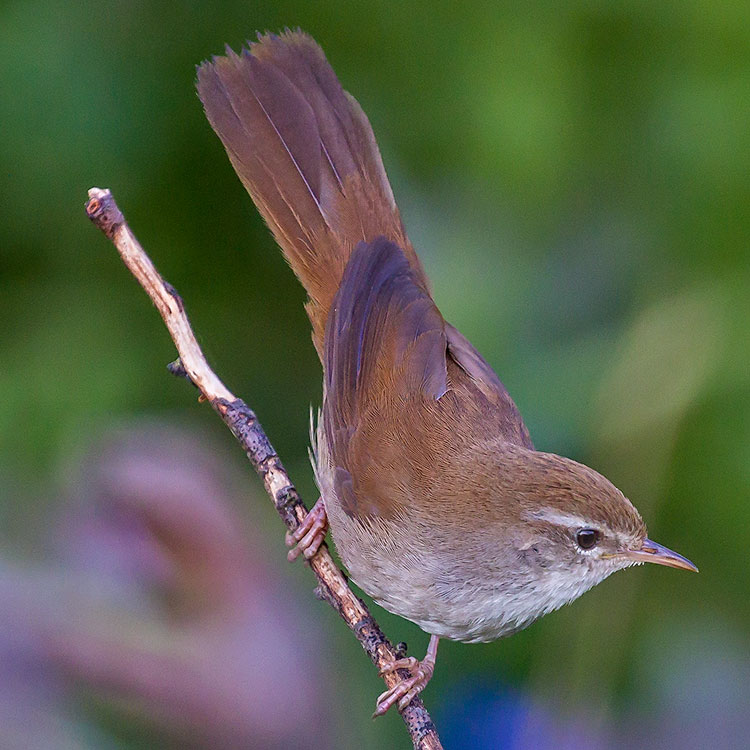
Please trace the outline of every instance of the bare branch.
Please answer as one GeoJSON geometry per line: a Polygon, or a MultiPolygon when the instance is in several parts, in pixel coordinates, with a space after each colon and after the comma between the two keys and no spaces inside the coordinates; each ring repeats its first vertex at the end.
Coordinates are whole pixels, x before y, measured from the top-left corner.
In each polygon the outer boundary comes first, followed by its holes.
{"type": "MultiPolygon", "coordinates": [[[[255,415],[247,405],[232,394],[210,368],[192,331],[182,300],[174,288],[162,278],[126,223],[109,190],[91,188],[85,210],[94,224],[113,242],[125,264],[150,297],[165,322],[179,354],[179,360],[171,366],[171,370],[188,378],[199,390],[203,399],[209,402],[236,437],[262,481],[277,511],[288,529],[293,532],[305,517],[307,510],[255,415]]],[[[324,543],[309,562],[318,582],[316,595],[330,604],[347,624],[378,670],[399,656],[381,630],[362,601],[349,589],[345,575],[338,568],[324,543]]],[[[420,698],[416,698],[401,713],[416,750],[443,750],[433,723],[420,698]]],[[[398,674],[387,672],[382,677],[389,688],[409,674],[401,669],[398,674]]]]}

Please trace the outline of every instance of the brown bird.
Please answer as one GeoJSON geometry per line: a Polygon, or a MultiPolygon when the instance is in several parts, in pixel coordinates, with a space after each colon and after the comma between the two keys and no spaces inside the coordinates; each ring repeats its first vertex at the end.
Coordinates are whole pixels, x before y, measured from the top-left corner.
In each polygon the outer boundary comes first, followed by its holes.
{"type": "Polygon", "coordinates": [[[512,634],[577,597],[615,571],[644,561],[697,571],[687,559],[647,538],[645,524],[631,502],[601,474],[573,460],[535,450],[519,411],[495,372],[463,335],[443,319],[432,298],[425,272],[406,234],[368,120],[355,99],[344,91],[319,46],[306,33],[286,31],[280,35],[263,35],[238,55],[230,50],[197,68],[197,88],[209,121],[221,139],[235,169],[309,296],[306,307],[324,373],[323,398],[314,449],[320,498],[302,526],[286,541],[309,558],[317,551],[329,524],[337,549],[353,580],[385,609],[413,621],[432,636],[425,659],[398,659],[388,669],[410,668],[412,675],[378,698],[376,715],[397,703],[403,709],[432,677],[439,637],[468,642],[488,641],[512,634]]]}

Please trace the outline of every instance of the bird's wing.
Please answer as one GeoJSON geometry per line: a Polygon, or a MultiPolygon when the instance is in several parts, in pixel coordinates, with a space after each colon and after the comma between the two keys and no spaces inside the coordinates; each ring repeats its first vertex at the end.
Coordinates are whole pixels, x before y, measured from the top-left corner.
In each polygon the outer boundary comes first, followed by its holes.
{"type": "Polygon", "coordinates": [[[476,439],[506,435],[508,440],[529,446],[528,434],[516,408],[496,375],[464,337],[445,321],[400,247],[382,237],[369,243],[358,243],[351,256],[327,320],[324,347],[325,380],[323,421],[336,494],[347,513],[354,517],[391,516],[414,497],[415,487],[429,486],[429,477],[443,456],[476,439]]]}

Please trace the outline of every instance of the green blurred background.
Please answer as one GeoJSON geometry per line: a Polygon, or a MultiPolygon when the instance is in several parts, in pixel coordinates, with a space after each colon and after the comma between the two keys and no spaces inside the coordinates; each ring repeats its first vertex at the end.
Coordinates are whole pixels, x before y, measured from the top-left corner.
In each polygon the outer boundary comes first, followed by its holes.
{"type": "MultiPolygon", "coordinates": [[[[307,459],[308,405],[320,400],[320,376],[299,287],[230,167],[194,93],[194,65],[229,44],[236,49],[256,31],[300,25],[319,41],[343,83],[370,116],[408,230],[432,280],[437,304],[496,368],[524,415],[537,447],[583,460],[611,478],[642,511],[652,537],[690,557],[701,568],[700,576],[644,567],[615,576],[577,602],[506,641],[480,646],[445,643],[425,699],[451,747],[522,747],[488,719],[516,705],[512,720],[533,734],[535,715],[575,737],[583,724],[604,747],[706,747],[743,747],[750,701],[750,335],[750,7],[744,2],[575,1],[567,3],[310,1],[76,3],[27,0],[0,7],[0,217],[0,535],[3,553],[21,566],[44,557],[40,541],[60,514],[66,468],[100,430],[138,418],[173,420],[210,439],[241,470],[243,458],[214,415],[163,368],[175,353],[162,323],[109,244],[88,222],[82,209],[89,186],[109,187],[162,274],[180,291],[211,363],[230,388],[250,402],[308,501],[316,499],[307,459]]],[[[369,721],[380,683],[346,629],[312,595],[309,573],[286,566],[281,527],[248,469],[245,516],[273,542],[267,552],[330,645],[337,713],[324,746],[406,747],[398,717],[369,721]]],[[[159,746],[146,729],[90,712],[77,720],[97,726],[119,748],[159,746]]],[[[388,635],[420,655],[428,639],[415,626],[374,608],[388,635]]],[[[566,746],[547,738],[527,747],[566,746]]]]}

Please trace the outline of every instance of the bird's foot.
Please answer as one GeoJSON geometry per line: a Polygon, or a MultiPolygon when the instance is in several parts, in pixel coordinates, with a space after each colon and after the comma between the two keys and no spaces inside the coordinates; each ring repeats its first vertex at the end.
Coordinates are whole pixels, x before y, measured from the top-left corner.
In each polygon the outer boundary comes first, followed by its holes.
{"type": "Polygon", "coordinates": [[[296,560],[301,554],[308,560],[314,556],[323,542],[328,528],[328,522],[324,503],[321,497],[307,514],[298,527],[294,532],[287,532],[285,539],[287,546],[293,547],[288,553],[287,557],[290,562],[296,560]]]}
{"type": "Polygon", "coordinates": [[[373,718],[384,715],[393,705],[397,704],[399,712],[407,707],[416,696],[424,689],[434,673],[438,642],[438,636],[431,636],[430,642],[426,656],[422,661],[412,657],[397,659],[383,666],[379,673],[381,677],[386,673],[405,668],[411,672],[411,676],[400,680],[397,684],[380,695],[377,700],[373,718]]]}

